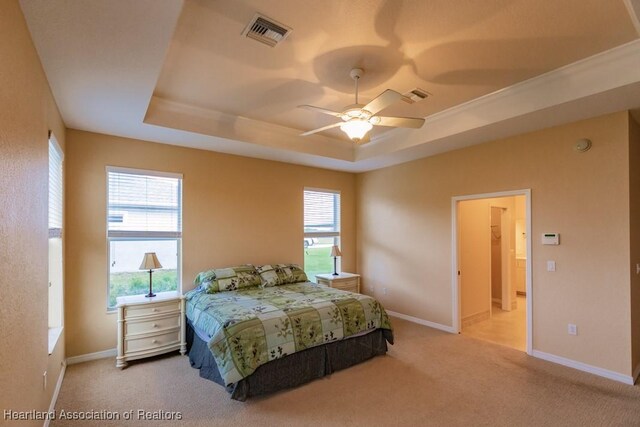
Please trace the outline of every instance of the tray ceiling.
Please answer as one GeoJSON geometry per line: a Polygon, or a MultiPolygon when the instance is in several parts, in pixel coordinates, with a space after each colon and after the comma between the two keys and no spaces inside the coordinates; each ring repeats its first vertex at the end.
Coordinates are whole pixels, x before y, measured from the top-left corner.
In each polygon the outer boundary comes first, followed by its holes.
{"type": "MultiPolygon", "coordinates": [[[[638,40],[638,30],[634,27],[633,0],[550,0],[538,1],[498,0],[483,2],[471,0],[396,1],[228,0],[164,0],[112,1],[22,0],[21,4],[55,96],[67,127],[239,154],[348,170],[362,170],[412,158],[412,154],[398,156],[398,151],[428,143],[429,119],[491,95],[504,92],[565,66],[638,40]],[[366,102],[388,88],[403,92],[419,87],[433,94],[427,100],[411,105],[400,102],[384,111],[385,115],[427,117],[427,125],[418,131],[375,129],[371,144],[356,148],[338,129],[306,138],[298,136],[300,132],[331,123],[331,119],[295,107],[304,103],[339,110],[353,102],[353,84],[347,73],[356,66],[366,69],[360,85],[360,98],[366,102]],[[274,49],[240,34],[257,11],[294,29],[292,33],[274,49]]],[[[587,101],[586,95],[569,94],[563,103],[576,102],[571,108],[584,108],[584,115],[604,112],[576,104],[587,101]]],[[[606,108],[632,108],[634,102],[618,98],[606,108]]],[[[640,78],[635,73],[619,85],[635,90],[640,78]]],[[[445,143],[436,150],[414,150],[417,157],[448,149],[445,143]]],[[[536,126],[546,126],[551,122],[536,121],[536,126]]],[[[523,131],[510,125],[508,132],[523,131]]]]}

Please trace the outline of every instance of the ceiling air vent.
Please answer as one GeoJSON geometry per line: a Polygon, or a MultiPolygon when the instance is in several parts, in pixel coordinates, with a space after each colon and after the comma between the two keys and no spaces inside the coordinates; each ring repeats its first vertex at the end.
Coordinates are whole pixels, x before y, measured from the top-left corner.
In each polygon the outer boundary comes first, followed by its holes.
{"type": "Polygon", "coordinates": [[[272,19],[260,14],[256,14],[241,34],[272,47],[274,47],[286,38],[291,33],[292,29],[272,19]]]}
{"type": "Polygon", "coordinates": [[[403,94],[402,100],[410,104],[412,104],[423,100],[432,95],[424,90],[419,88],[415,88],[408,92],[403,94]]]}

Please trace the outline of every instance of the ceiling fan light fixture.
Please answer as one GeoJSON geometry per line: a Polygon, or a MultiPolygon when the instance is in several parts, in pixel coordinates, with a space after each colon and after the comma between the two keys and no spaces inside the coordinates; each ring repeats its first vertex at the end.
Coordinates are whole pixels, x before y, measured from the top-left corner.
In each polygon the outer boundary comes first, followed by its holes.
{"type": "Polygon", "coordinates": [[[403,95],[395,91],[388,89],[383,92],[371,101],[365,105],[358,103],[358,81],[365,72],[361,69],[352,69],[350,75],[355,82],[355,103],[345,107],[343,111],[339,112],[309,105],[300,105],[299,108],[303,108],[309,110],[333,116],[341,119],[343,123],[338,122],[302,133],[301,136],[306,136],[338,127],[353,141],[357,143],[363,140],[371,129],[375,126],[395,127],[412,128],[416,129],[422,127],[425,120],[421,118],[377,116],[377,113],[385,109],[397,101],[403,99],[403,95]]]}
{"type": "Polygon", "coordinates": [[[367,121],[359,118],[354,118],[340,125],[340,129],[347,134],[350,139],[357,142],[364,138],[367,133],[372,129],[373,125],[367,121]]]}

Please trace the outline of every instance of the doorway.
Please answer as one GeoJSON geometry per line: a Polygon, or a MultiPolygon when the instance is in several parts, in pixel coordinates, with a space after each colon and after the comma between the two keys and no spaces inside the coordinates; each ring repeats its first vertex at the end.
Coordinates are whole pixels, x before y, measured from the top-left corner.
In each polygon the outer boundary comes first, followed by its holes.
{"type": "Polygon", "coordinates": [[[531,256],[530,233],[531,221],[530,190],[517,191],[457,197],[452,199],[453,223],[453,285],[454,324],[459,332],[472,337],[511,347],[531,354],[532,344],[532,327],[531,256]]]}

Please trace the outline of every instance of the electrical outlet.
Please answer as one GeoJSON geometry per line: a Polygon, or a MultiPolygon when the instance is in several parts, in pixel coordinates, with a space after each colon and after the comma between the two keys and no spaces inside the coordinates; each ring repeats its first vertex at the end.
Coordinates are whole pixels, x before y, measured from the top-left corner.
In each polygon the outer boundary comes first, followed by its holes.
{"type": "Polygon", "coordinates": [[[640,275],[640,263],[637,263],[636,266],[636,274],[639,275],[640,275]]]}
{"type": "Polygon", "coordinates": [[[385,294],[387,294],[387,289],[385,286],[383,289],[383,294],[387,295],[385,294]]]}
{"type": "Polygon", "coordinates": [[[568,334],[571,335],[577,335],[577,326],[574,324],[568,324],[568,334]]]}
{"type": "Polygon", "coordinates": [[[555,261],[553,261],[549,260],[548,262],[547,260],[547,271],[551,272],[555,272],[556,270],[556,265],[555,261]]]}
{"type": "Polygon", "coordinates": [[[44,371],[43,376],[43,389],[46,390],[47,388],[47,371],[44,371]]]}

